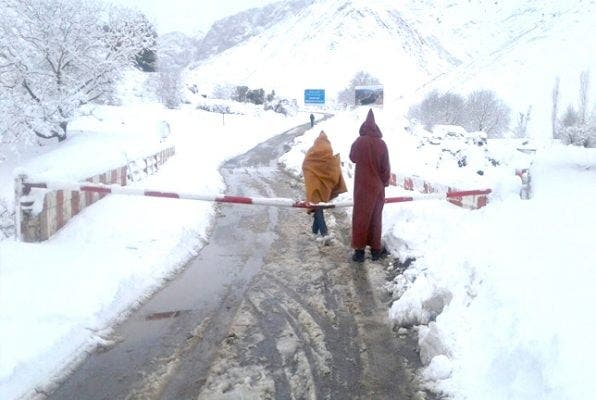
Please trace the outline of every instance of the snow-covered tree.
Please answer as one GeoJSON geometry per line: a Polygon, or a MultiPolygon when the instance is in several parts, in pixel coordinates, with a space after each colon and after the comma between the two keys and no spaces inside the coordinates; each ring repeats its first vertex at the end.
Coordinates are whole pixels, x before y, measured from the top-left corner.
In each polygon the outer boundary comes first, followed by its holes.
{"type": "Polygon", "coordinates": [[[531,118],[532,106],[529,106],[525,114],[520,112],[518,115],[517,124],[513,131],[515,138],[523,138],[527,137],[527,130],[528,124],[531,118]]]}
{"type": "Polygon", "coordinates": [[[502,100],[498,98],[495,92],[488,90],[479,90],[471,93],[468,97],[466,103],[466,121],[464,127],[469,131],[482,131],[486,132],[489,138],[493,138],[502,137],[503,132],[508,128],[510,120],[510,109],[502,100]]]}
{"type": "Polygon", "coordinates": [[[552,92],[552,102],[551,121],[552,137],[557,139],[558,135],[558,128],[557,124],[558,118],[559,93],[560,81],[560,77],[556,77],[552,92]]]}
{"type": "Polygon", "coordinates": [[[162,104],[171,109],[174,109],[178,107],[182,101],[182,91],[181,70],[172,69],[165,71],[160,71],[157,73],[156,92],[162,104]]]}
{"type": "Polygon", "coordinates": [[[114,83],[123,67],[132,63],[135,57],[144,49],[149,48],[154,40],[150,24],[139,13],[123,8],[106,8],[103,4],[93,0],[0,0],[0,83],[3,111],[22,107],[20,111],[7,114],[17,118],[7,123],[11,126],[19,125],[43,138],[57,138],[62,141],[66,136],[67,126],[76,109],[82,105],[102,99],[112,91],[114,83]]]}
{"type": "Polygon", "coordinates": [[[589,80],[589,71],[582,71],[580,74],[579,97],[579,101],[577,110],[571,103],[567,108],[561,120],[557,122],[557,129],[555,137],[560,139],[564,143],[584,147],[596,147],[596,112],[588,113],[588,106],[589,80]]]}
{"type": "Polygon", "coordinates": [[[440,95],[437,91],[431,91],[424,99],[421,103],[411,107],[408,114],[409,118],[415,119],[423,124],[427,130],[431,130],[434,125],[463,125],[464,119],[464,110],[465,102],[463,97],[449,92],[440,95]]]}
{"type": "Polygon", "coordinates": [[[587,113],[588,109],[588,103],[589,81],[589,70],[585,70],[580,73],[580,79],[579,102],[579,118],[581,124],[586,124],[588,117],[587,113]]]}
{"type": "Polygon", "coordinates": [[[569,105],[566,110],[561,121],[561,124],[563,128],[571,127],[580,124],[580,116],[573,106],[574,105],[569,105]]]}

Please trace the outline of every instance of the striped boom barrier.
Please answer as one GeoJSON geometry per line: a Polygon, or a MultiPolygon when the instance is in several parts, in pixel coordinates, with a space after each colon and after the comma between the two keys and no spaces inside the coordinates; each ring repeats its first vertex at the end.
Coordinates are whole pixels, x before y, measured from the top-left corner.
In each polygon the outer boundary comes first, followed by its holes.
{"type": "MultiPolygon", "coordinates": [[[[23,182],[24,192],[28,193],[32,188],[55,190],[66,190],[76,192],[98,193],[103,196],[110,194],[157,197],[166,198],[195,200],[212,202],[283,207],[302,208],[336,208],[353,206],[353,201],[342,201],[331,203],[312,203],[305,201],[286,198],[258,198],[224,195],[206,195],[189,192],[170,192],[153,189],[126,187],[118,185],[110,185],[86,183],[57,182],[36,183],[23,182]]],[[[488,195],[492,192],[489,188],[482,190],[454,191],[446,193],[437,193],[417,194],[409,196],[395,197],[389,197],[385,199],[385,204],[424,200],[452,200],[470,196],[488,195]]]]}

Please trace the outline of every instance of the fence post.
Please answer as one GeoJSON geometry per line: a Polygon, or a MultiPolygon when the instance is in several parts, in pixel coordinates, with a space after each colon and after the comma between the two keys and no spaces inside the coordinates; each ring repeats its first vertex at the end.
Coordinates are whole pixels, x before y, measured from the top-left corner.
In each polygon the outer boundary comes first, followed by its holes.
{"type": "Polygon", "coordinates": [[[21,224],[22,217],[21,215],[22,211],[21,206],[21,199],[25,194],[24,192],[25,188],[24,183],[27,177],[27,175],[23,173],[19,173],[15,178],[15,187],[14,185],[15,192],[15,199],[14,203],[15,213],[15,231],[17,241],[22,241],[21,224]]]}

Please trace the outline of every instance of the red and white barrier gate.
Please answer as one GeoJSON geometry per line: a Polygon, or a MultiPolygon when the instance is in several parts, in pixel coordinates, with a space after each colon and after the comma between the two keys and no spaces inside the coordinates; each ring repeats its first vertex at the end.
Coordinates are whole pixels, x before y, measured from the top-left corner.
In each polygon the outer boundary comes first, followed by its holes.
{"type": "MultiPolygon", "coordinates": [[[[353,206],[353,201],[340,201],[332,203],[314,203],[286,198],[258,198],[222,195],[206,195],[189,192],[170,192],[166,191],[101,184],[60,182],[37,183],[23,182],[23,193],[28,194],[32,188],[98,193],[102,195],[113,194],[170,198],[185,199],[225,203],[301,208],[330,208],[349,207],[353,206]]],[[[464,197],[487,195],[491,193],[491,189],[483,190],[453,191],[445,193],[431,193],[397,197],[389,197],[385,199],[385,204],[423,200],[440,200],[457,201],[464,197]]]]}

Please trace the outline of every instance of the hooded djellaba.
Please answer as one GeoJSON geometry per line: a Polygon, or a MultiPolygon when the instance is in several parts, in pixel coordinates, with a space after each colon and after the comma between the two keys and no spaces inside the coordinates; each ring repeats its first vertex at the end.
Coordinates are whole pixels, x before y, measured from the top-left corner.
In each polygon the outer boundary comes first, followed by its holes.
{"type": "MultiPolygon", "coordinates": [[[[321,131],[319,135],[315,140],[313,146],[307,151],[302,166],[305,183],[307,201],[314,204],[322,202],[328,202],[347,190],[342,174],[339,154],[334,155],[331,144],[325,132],[321,131]]],[[[308,212],[314,214],[313,226],[312,230],[315,235],[319,233],[323,236],[327,236],[327,227],[325,223],[323,209],[315,207],[308,212]]]]}
{"type": "Polygon", "coordinates": [[[389,185],[390,179],[390,166],[387,146],[382,139],[382,133],[375,121],[372,109],[370,109],[365,121],[360,127],[359,136],[351,146],[350,159],[355,165],[354,192],[354,204],[352,220],[352,245],[354,252],[352,259],[358,262],[364,262],[364,253],[366,246],[370,246],[372,259],[376,260],[387,254],[382,244],[382,214],[385,198],[385,187],[389,185]]]}

